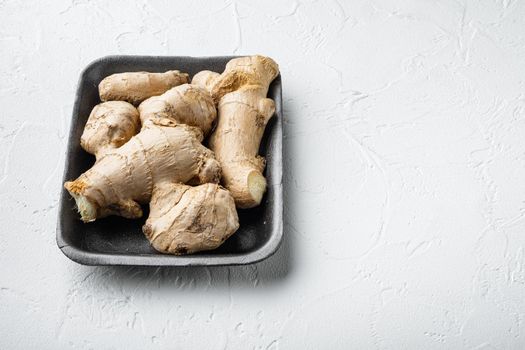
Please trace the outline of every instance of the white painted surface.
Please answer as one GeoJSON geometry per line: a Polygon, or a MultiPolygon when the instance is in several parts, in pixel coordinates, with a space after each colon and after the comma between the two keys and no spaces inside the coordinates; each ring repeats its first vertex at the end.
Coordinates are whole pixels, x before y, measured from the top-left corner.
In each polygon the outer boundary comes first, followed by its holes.
{"type": "Polygon", "coordinates": [[[128,3],[121,1],[0,2],[0,225],[0,349],[525,349],[525,0],[433,1],[428,0],[263,2],[155,1],[128,3]],[[284,244],[275,257],[254,266],[230,268],[165,269],[86,267],[70,262],[55,245],[55,225],[68,128],[76,84],[80,71],[92,60],[104,55],[115,54],[210,55],[261,53],[270,55],[280,63],[284,82],[286,167],[285,172],[286,207],[284,244]]]}

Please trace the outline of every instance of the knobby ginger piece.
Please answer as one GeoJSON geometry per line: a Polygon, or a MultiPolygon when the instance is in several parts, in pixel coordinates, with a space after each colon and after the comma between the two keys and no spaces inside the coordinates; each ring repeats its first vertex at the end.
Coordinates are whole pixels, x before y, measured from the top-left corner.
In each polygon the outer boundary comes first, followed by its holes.
{"type": "Polygon", "coordinates": [[[212,128],[216,118],[217,114],[214,102],[210,94],[207,90],[196,85],[188,84],[183,84],[167,91],[162,95],[149,98],[141,103],[138,108],[142,123],[149,119],[157,117],[170,119],[179,123],[199,127],[206,136],[212,128]]]}
{"type": "Polygon", "coordinates": [[[137,105],[141,102],[150,97],[160,95],[173,87],[184,84],[189,82],[188,74],[175,70],[171,70],[163,73],[137,72],[118,73],[110,75],[102,80],[99,85],[99,93],[101,101],[120,100],[125,101],[137,105]]]}
{"type": "Polygon", "coordinates": [[[154,248],[160,252],[179,255],[193,253],[199,251],[215,249],[219,246],[238,229],[239,225],[235,204],[231,195],[228,191],[216,184],[209,183],[194,187],[173,183],[163,183],[154,187],[150,205],[150,214],[143,228],[144,233],[154,248]]]}
{"type": "Polygon", "coordinates": [[[136,108],[128,102],[122,101],[110,101],[96,105],[90,114],[82,135],[80,141],[81,147],[86,151],[94,155],[99,159],[105,154],[121,146],[139,132],[140,128],[140,123],[139,114],[136,108]]]}
{"type": "Polygon", "coordinates": [[[222,169],[222,183],[231,193],[238,208],[251,208],[259,205],[267,186],[266,181],[262,173],[265,167],[265,159],[258,154],[260,144],[266,125],[275,112],[275,105],[273,100],[266,98],[270,84],[279,74],[279,67],[271,58],[258,55],[233,59],[228,62],[224,72],[220,74],[209,71],[203,71],[195,75],[191,83],[207,88],[218,105],[218,120],[216,128],[212,134],[209,141],[210,148],[214,151],[222,169]]]}
{"type": "Polygon", "coordinates": [[[150,201],[152,192],[155,185],[164,182],[201,184],[211,182],[217,183],[220,178],[220,166],[214,157],[213,152],[202,145],[203,135],[200,129],[181,124],[177,124],[170,119],[149,119],[140,132],[119,148],[107,154],[102,158],[90,169],[73,181],[68,182],[64,185],[74,199],[83,221],[88,222],[110,215],[117,215],[129,218],[138,218],[142,216],[142,211],[139,204],[145,204],[150,201]]]}

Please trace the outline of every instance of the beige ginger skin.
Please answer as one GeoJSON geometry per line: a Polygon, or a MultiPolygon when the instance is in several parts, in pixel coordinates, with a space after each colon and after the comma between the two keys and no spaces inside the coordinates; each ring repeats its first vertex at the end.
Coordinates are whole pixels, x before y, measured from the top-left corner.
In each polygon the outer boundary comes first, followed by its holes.
{"type": "Polygon", "coordinates": [[[193,253],[199,251],[215,249],[219,246],[238,229],[239,223],[234,201],[230,193],[219,185],[209,183],[194,187],[173,183],[163,183],[154,187],[150,205],[150,214],[143,228],[144,233],[154,248],[160,252],[179,255],[193,253]]]}
{"type": "Polygon", "coordinates": [[[209,141],[210,148],[214,151],[222,169],[222,183],[231,193],[238,208],[251,208],[260,204],[267,185],[262,173],[265,167],[265,159],[258,155],[259,147],[266,125],[275,112],[275,105],[273,100],[266,98],[269,86],[279,73],[278,65],[269,57],[259,56],[250,56],[230,60],[222,74],[208,71],[203,71],[195,75],[191,83],[207,88],[218,105],[218,122],[215,130],[212,134],[209,141]]]}
{"type": "Polygon", "coordinates": [[[91,112],[80,140],[81,147],[89,153],[95,155],[98,160],[105,154],[121,146],[139,132],[140,128],[140,123],[139,114],[136,108],[128,102],[122,101],[110,101],[96,105],[91,112]]]}
{"type": "Polygon", "coordinates": [[[134,105],[137,105],[149,97],[160,95],[173,87],[184,84],[189,82],[188,74],[179,72],[178,70],[172,70],[162,73],[138,72],[117,73],[104,78],[99,85],[99,93],[101,101],[108,101],[113,100],[126,101],[134,105]]]}
{"type": "Polygon", "coordinates": [[[151,119],[145,124],[140,133],[133,137],[125,144],[112,152],[108,153],[90,169],[73,181],[65,183],[65,187],[75,200],[83,222],[89,222],[110,215],[117,215],[129,218],[138,218],[142,216],[142,210],[139,204],[149,203],[154,187],[162,183],[194,183],[199,184],[211,182],[217,183],[220,178],[220,168],[211,151],[202,145],[203,135],[200,129],[177,123],[167,119],[151,119]]]}
{"type": "Polygon", "coordinates": [[[186,124],[192,126],[199,127],[203,132],[205,136],[210,132],[216,119],[217,113],[213,99],[208,91],[196,85],[190,84],[184,84],[179,86],[172,88],[161,95],[148,98],[139,105],[138,109],[142,123],[149,119],[157,117],[170,119],[179,123],[186,124]]]}

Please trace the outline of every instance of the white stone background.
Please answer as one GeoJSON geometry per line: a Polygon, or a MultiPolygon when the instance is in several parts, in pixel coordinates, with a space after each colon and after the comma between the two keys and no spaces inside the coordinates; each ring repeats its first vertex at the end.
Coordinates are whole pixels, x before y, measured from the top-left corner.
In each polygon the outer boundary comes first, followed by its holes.
{"type": "Polygon", "coordinates": [[[525,0],[452,1],[410,0],[297,1],[143,1],[0,1],[0,306],[0,349],[525,349],[525,0]],[[67,259],[55,245],[55,227],[65,152],[75,90],[80,71],[93,59],[111,54],[182,55],[218,55],[264,53],[280,63],[284,86],[285,162],[285,241],[275,256],[256,265],[241,267],[159,269],[155,268],[81,266],[67,259]]]}

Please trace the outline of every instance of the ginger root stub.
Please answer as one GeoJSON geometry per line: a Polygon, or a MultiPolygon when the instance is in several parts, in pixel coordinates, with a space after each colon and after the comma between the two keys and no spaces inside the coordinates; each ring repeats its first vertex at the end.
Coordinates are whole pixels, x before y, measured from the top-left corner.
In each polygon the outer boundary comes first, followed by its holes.
{"type": "Polygon", "coordinates": [[[163,73],[137,72],[117,73],[104,78],[99,85],[99,94],[102,101],[118,100],[122,101],[126,101],[132,104],[137,105],[141,102],[150,97],[159,95],[176,86],[188,83],[188,74],[175,70],[171,70],[163,73]]]}
{"type": "Polygon", "coordinates": [[[259,56],[250,56],[230,60],[222,74],[208,71],[203,71],[195,75],[192,82],[205,88],[210,92],[214,100],[218,105],[218,120],[216,129],[211,135],[209,143],[222,167],[222,183],[231,192],[238,208],[251,208],[259,205],[266,190],[266,180],[262,173],[265,167],[265,159],[258,155],[259,147],[266,125],[275,112],[275,106],[274,101],[266,97],[270,83],[276,78],[279,73],[278,65],[269,57],[259,56]]]}

